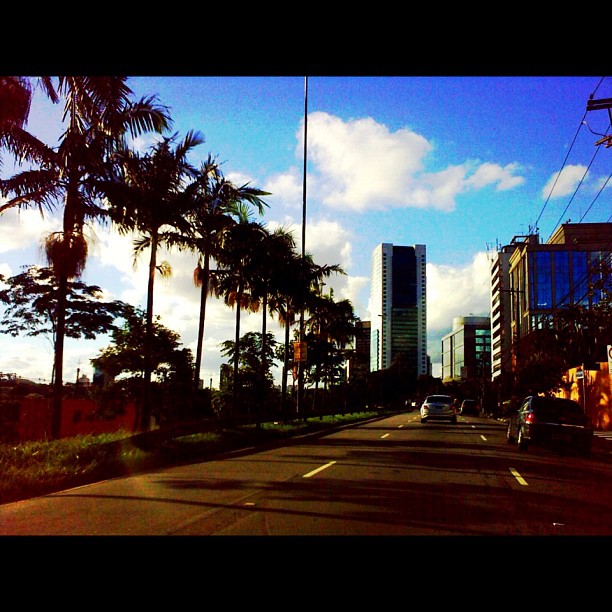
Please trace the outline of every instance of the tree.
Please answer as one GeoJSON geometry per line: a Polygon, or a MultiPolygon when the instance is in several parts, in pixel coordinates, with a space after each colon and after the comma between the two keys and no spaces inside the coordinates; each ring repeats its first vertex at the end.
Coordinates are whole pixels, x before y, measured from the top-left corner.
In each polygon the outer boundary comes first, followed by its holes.
{"type": "MultiPolygon", "coordinates": [[[[48,335],[52,337],[52,343],[55,347],[57,324],[56,317],[59,286],[52,269],[35,266],[24,266],[25,272],[7,279],[0,274],[0,280],[8,285],[8,288],[0,291],[0,301],[6,305],[0,325],[0,333],[5,333],[15,337],[23,333],[29,336],[48,335]]],[[[67,290],[65,332],[66,336],[73,338],[95,339],[99,334],[106,334],[116,329],[115,320],[123,315],[126,304],[120,301],[104,301],[102,290],[97,285],[87,285],[79,281],[68,282],[67,290]]]]}
{"type": "Polygon", "coordinates": [[[173,410],[179,409],[188,403],[185,399],[191,389],[190,383],[193,364],[193,357],[190,350],[181,348],[179,335],[161,324],[158,317],[153,323],[153,333],[151,338],[147,338],[146,312],[126,304],[123,326],[112,331],[112,344],[100,351],[99,355],[91,360],[93,367],[111,381],[106,391],[108,396],[139,397],[146,368],[150,368],[154,376],[159,392],[155,394],[152,412],[168,418],[173,410]],[[172,409],[164,405],[164,398],[170,399],[172,409]],[[145,345],[147,345],[149,353],[145,357],[145,345]]]}
{"type": "Polygon", "coordinates": [[[279,293],[285,285],[285,276],[287,272],[287,267],[295,254],[296,243],[292,232],[285,228],[280,227],[271,232],[266,230],[258,257],[254,263],[257,269],[252,279],[253,290],[262,301],[262,326],[261,333],[262,341],[261,376],[264,380],[268,369],[266,358],[268,354],[268,348],[266,344],[267,334],[267,320],[268,314],[273,316],[280,298],[279,293]]]}
{"type": "MultiPolygon", "coordinates": [[[[33,79],[27,77],[9,76],[0,76],[0,149],[5,148],[12,152],[16,158],[25,161],[31,160],[29,141],[30,135],[23,130],[28,121],[33,92],[33,79]]],[[[49,77],[39,77],[38,82],[53,102],[57,102],[58,98],[49,77]]],[[[2,167],[2,159],[0,155],[0,170],[2,167]]]]}
{"type": "Polygon", "coordinates": [[[229,340],[222,343],[222,354],[234,362],[238,356],[239,366],[238,377],[244,397],[252,407],[254,411],[260,412],[265,410],[265,399],[273,385],[273,377],[270,369],[274,362],[278,343],[272,333],[268,333],[266,339],[260,332],[249,332],[240,338],[239,353],[234,341],[229,340]],[[261,376],[262,368],[265,368],[264,377],[261,376]]]}
{"type": "Polygon", "coordinates": [[[327,295],[323,295],[320,291],[312,296],[309,307],[310,315],[305,324],[308,331],[307,340],[309,346],[308,355],[308,369],[306,373],[310,379],[315,382],[315,395],[320,381],[324,380],[325,386],[341,377],[346,359],[345,349],[355,334],[355,327],[356,317],[350,300],[345,299],[337,302],[333,299],[333,290],[327,295]]]}
{"type": "Polygon", "coordinates": [[[48,236],[45,246],[47,259],[58,280],[57,323],[54,365],[55,376],[51,432],[54,438],[59,435],[63,386],[63,363],[66,298],[69,279],[80,277],[87,260],[86,224],[94,219],[103,220],[107,215],[100,200],[96,177],[106,173],[105,164],[117,148],[125,146],[127,133],[133,136],[152,130],[161,132],[167,129],[170,121],[166,108],[157,105],[154,97],[131,102],[132,90],[126,85],[127,77],[73,77],[59,76],[56,89],[50,85],[51,81],[44,77],[53,101],[63,99],[65,128],[57,148],[50,147],[13,123],[8,130],[4,123],[0,144],[11,151],[18,160],[26,160],[29,167],[6,180],[0,181],[0,194],[8,198],[7,203],[0,207],[0,213],[10,208],[36,207],[51,212],[63,205],[62,230],[48,236]]]}
{"type": "Polygon", "coordinates": [[[146,333],[144,349],[144,367],[141,429],[148,430],[151,413],[150,394],[152,366],[149,362],[149,345],[153,340],[154,284],[156,271],[167,277],[172,271],[166,262],[157,263],[158,249],[161,245],[183,247],[185,236],[192,232],[188,218],[193,206],[193,182],[198,172],[188,161],[188,154],[205,140],[198,132],[189,131],[183,140],[177,142],[177,134],[164,138],[143,155],[126,149],[116,155],[112,171],[100,188],[107,196],[109,203],[109,215],[121,233],[137,232],[141,236],[134,240],[134,265],[143,251],[149,250],[148,280],[146,318],[146,333]]]}
{"type": "Polygon", "coordinates": [[[225,302],[228,306],[236,308],[233,397],[232,402],[232,412],[236,412],[238,397],[238,377],[240,346],[240,314],[242,309],[247,309],[253,312],[258,312],[260,305],[259,297],[254,289],[257,283],[258,259],[261,255],[261,246],[266,233],[264,227],[260,224],[251,220],[250,211],[244,204],[239,204],[239,220],[224,233],[222,248],[219,253],[218,263],[221,269],[220,290],[225,302]]]}
{"type": "Polygon", "coordinates": [[[234,218],[240,215],[240,205],[246,203],[253,205],[258,210],[259,214],[263,214],[263,208],[268,205],[260,198],[268,193],[251,187],[247,184],[237,187],[224,178],[215,160],[209,155],[207,161],[201,165],[194,186],[194,208],[189,217],[191,232],[190,236],[186,236],[186,246],[199,254],[197,266],[194,271],[194,284],[201,290],[196,358],[194,376],[194,389],[198,388],[200,377],[207,296],[218,293],[218,275],[210,272],[211,261],[220,259],[224,233],[236,222],[234,218]]]}

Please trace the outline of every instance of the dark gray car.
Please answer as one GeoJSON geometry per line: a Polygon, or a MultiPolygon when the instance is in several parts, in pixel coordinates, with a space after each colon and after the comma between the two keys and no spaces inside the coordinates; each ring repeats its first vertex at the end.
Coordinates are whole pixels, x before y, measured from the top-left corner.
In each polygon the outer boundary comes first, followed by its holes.
{"type": "Polygon", "coordinates": [[[573,450],[587,456],[590,454],[593,436],[593,427],[589,417],[585,414],[581,406],[573,400],[553,397],[530,396],[525,398],[517,411],[510,415],[507,431],[507,439],[509,443],[517,443],[520,450],[527,450],[530,444],[534,444],[550,446],[560,450],[573,450]]]}

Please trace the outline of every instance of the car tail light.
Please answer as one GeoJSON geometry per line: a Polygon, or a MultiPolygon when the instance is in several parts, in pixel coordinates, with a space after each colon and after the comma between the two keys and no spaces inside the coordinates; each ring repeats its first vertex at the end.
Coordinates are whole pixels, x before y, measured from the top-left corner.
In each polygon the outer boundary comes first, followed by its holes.
{"type": "Polygon", "coordinates": [[[535,416],[533,412],[531,412],[526,415],[525,420],[526,423],[531,424],[535,422],[535,416]]]}

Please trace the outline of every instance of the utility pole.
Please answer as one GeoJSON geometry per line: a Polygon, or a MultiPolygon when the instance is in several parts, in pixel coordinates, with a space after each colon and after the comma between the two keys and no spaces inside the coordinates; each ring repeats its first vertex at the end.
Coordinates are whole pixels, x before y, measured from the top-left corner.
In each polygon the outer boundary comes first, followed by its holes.
{"type": "MultiPolygon", "coordinates": [[[[597,110],[607,110],[611,126],[612,124],[612,98],[603,98],[595,101],[591,95],[587,103],[587,112],[597,110]]],[[[612,147],[612,135],[602,135],[602,138],[595,143],[596,146],[603,144],[608,148],[612,147]]]]}

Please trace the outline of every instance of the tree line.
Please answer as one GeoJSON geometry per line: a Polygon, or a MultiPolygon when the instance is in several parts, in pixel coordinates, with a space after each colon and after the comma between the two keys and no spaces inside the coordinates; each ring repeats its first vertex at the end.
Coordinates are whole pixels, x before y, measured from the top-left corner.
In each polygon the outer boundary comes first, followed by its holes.
{"type": "MultiPolygon", "coordinates": [[[[129,347],[125,340],[142,343],[137,366],[141,387],[141,428],[147,429],[152,412],[153,375],[159,380],[159,341],[163,328],[154,316],[155,277],[171,275],[170,265],[158,257],[160,247],[196,253],[194,282],[201,292],[196,356],[187,351],[173,366],[195,394],[199,386],[207,301],[210,295],[220,298],[236,311],[235,338],[223,349],[232,362],[232,389],[229,410],[236,410],[240,399],[239,372],[244,353],[240,345],[254,340],[240,336],[240,311],[263,312],[258,349],[259,385],[269,382],[271,336],[266,329],[267,314],[275,315],[284,329],[282,392],[286,397],[288,375],[292,367],[291,332],[301,312],[308,312],[307,329],[317,347],[326,347],[308,377],[317,384],[335,376],[356,320],[350,300],[337,301],[321,292],[324,278],[345,272],[337,265],[317,265],[309,253],[298,255],[293,235],[285,227],[271,231],[255,217],[265,215],[267,193],[248,184],[236,185],[225,178],[216,157],[209,155],[198,167],[189,162],[189,153],[205,142],[202,133],[192,130],[180,139],[178,132],[170,135],[172,120],[168,110],[154,95],[135,100],[125,76],[61,77],[0,77],[0,153],[9,153],[18,164],[19,171],[0,182],[0,214],[11,209],[37,208],[43,214],[61,213],[62,229],[45,237],[46,270],[32,267],[15,279],[5,296],[5,333],[41,333],[30,316],[19,320],[19,282],[45,287],[36,306],[47,316],[54,343],[52,437],[59,435],[63,381],[64,338],[112,331],[116,346],[129,347]],[[136,236],[133,243],[135,261],[142,252],[149,253],[147,297],[145,311],[112,302],[97,310],[106,317],[94,317],[83,296],[95,297],[99,288],[78,284],[88,259],[87,227],[94,223],[109,225],[121,234],[136,236]],[[56,146],[51,147],[26,130],[34,88],[40,87],[53,103],[63,104],[63,131],[56,146]],[[143,153],[131,148],[131,138],[150,132],[158,134],[158,141],[143,153]],[[120,315],[125,324],[120,329],[110,322],[120,315]]],[[[96,357],[98,366],[114,372],[110,353],[96,357]]],[[[176,335],[165,335],[172,352],[178,350],[176,335]]]]}

